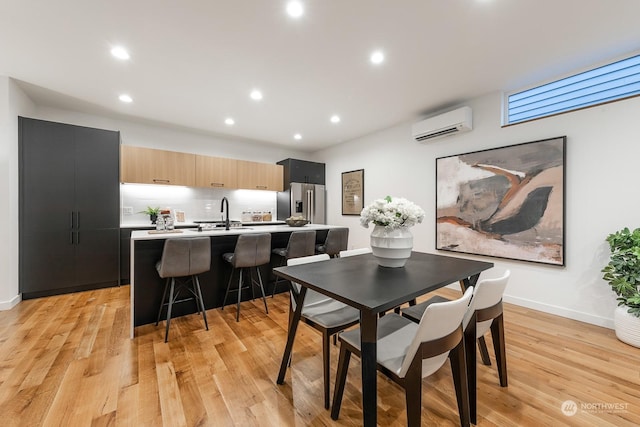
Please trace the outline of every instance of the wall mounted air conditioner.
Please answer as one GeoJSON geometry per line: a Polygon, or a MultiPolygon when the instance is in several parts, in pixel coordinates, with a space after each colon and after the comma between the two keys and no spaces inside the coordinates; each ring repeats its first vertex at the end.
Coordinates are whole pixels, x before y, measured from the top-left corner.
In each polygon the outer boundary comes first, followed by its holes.
{"type": "Polygon", "coordinates": [[[412,126],[412,130],[414,139],[419,142],[426,142],[437,138],[460,133],[472,130],[472,111],[470,107],[462,107],[424,120],[416,123],[412,126]]]}

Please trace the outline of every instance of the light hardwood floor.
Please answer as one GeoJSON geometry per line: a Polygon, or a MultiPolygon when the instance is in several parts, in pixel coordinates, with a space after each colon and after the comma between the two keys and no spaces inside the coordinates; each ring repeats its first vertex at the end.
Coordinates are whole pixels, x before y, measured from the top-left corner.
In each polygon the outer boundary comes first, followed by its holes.
{"type": "MultiPolygon", "coordinates": [[[[283,386],[275,382],[286,337],[288,302],[285,293],[268,300],[270,315],[266,315],[260,301],[243,303],[240,322],[235,322],[235,308],[208,310],[210,330],[206,332],[197,314],[172,320],[169,344],[163,343],[164,325],[137,327],[135,340],[129,339],[129,286],[25,301],[10,311],[0,312],[0,414],[3,426],[245,426],[362,425],[359,360],[352,359],[340,420],[334,423],[322,403],[321,335],[301,324],[294,347],[293,360],[283,386]]],[[[478,366],[478,425],[483,426],[631,426],[640,425],[640,350],[619,342],[612,331],[507,304],[505,314],[509,388],[499,388],[495,367],[478,366]],[[576,415],[564,415],[560,407],[567,400],[576,402],[576,415]]],[[[423,423],[427,425],[459,425],[449,364],[423,382],[423,423]]],[[[380,375],[378,381],[378,419],[381,426],[401,426],[406,424],[403,391],[380,375]]],[[[332,347],[332,379],[335,372],[338,347],[332,347]]],[[[454,296],[454,291],[442,290],[443,295],[454,296]]]]}

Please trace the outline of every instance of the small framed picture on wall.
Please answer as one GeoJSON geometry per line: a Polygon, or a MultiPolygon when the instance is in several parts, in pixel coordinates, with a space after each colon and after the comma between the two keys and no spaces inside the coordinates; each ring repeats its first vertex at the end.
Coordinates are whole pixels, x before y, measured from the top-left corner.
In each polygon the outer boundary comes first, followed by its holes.
{"type": "Polygon", "coordinates": [[[342,215],[360,215],[364,205],[364,169],[351,171],[342,173],[342,215]]]}

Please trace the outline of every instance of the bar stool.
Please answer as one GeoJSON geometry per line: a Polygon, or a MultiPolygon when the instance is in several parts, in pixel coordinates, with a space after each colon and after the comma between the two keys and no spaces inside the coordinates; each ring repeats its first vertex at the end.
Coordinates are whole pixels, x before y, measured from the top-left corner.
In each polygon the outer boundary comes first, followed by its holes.
{"type": "Polygon", "coordinates": [[[271,239],[271,234],[267,233],[260,233],[258,234],[243,234],[239,236],[233,253],[227,253],[223,254],[223,259],[231,265],[232,269],[229,280],[222,307],[224,309],[229,292],[238,292],[237,305],[236,321],[239,321],[241,294],[242,289],[251,288],[252,295],[252,299],[255,299],[253,285],[257,285],[261,291],[266,313],[268,314],[268,309],[263,285],[260,272],[257,267],[266,264],[270,263],[271,239]],[[238,288],[231,291],[231,284],[234,272],[239,269],[238,288]],[[243,288],[243,269],[249,269],[249,285],[243,288]],[[255,269],[257,273],[258,283],[254,280],[250,270],[255,269]]]}
{"type": "Polygon", "coordinates": [[[326,253],[333,258],[338,257],[340,252],[346,250],[348,246],[348,242],[349,228],[339,228],[337,229],[331,229],[328,231],[326,239],[324,243],[316,245],[315,249],[318,254],[326,253]]]}
{"type": "MultiPolygon", "coordinates": [[[[284,266],[289,259],[315,255],[315,244],[316,234],[315,230],[307,230],[303,231],[298,231],[292,232],[289,238],[287,248],[277,248],[273,249],[272,253],[282,258],[283,260],[280,265],[284,266]]],[[[273,287],[272,298],[275,294],[278,283],[281,280],[277,277],[273,287]]]]}
{"type": "Polygon", "coordinates": [[[163,307],[167,306],[165,342],[167,343],[173,304],[190,300],[195,300],[198,312],[202,313],[206,331],[208,326],[199,280],[197,275],[210,270],[211,262],[211,247],[210,238],[206,237],[198,238],[175,238],[166,240],[160,261],[155,265],[160,277],[167,279],[165,285],[162,299],[155,325],[158,325],[163,307]],[[177,300],[181,290],[185,290],[194,296],[180,300],[177,300]],[[165,301],[170,286],[168,302],[165,301]],[[176,279],[184,279],[178,281],[176,287],[176,279]]]}

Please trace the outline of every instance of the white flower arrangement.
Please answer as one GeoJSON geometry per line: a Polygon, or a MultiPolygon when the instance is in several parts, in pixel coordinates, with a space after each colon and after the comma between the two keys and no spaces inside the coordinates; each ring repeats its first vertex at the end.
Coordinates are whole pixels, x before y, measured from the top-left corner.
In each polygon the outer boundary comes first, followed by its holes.
{"type": "Polygon", "coordinates": [[[383,199],[377,199],[371,204],[367,206],[361,211],[360,220],[361,225],[368,229],[370,221],[377,225],[383,226],[387,229],[397,229],[401,227],[411,227],[423,221],[425,213],[422,208],[407,199],[401,198],[393,198],[388,196],[383,199]]]}

